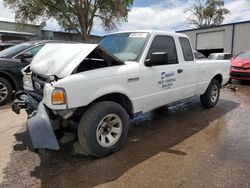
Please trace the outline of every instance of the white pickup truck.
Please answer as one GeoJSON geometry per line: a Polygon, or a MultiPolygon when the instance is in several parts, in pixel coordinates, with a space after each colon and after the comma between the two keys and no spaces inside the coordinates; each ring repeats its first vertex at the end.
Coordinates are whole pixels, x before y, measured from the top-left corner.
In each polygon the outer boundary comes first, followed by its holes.
{"type": "Polygon", "coordinates": [[[215,61],[211,60],[195,61],[190,41],[186,35],[159,31],[129,31],[110,34],[104,37],[99,44],[46,44],[34,58],[30,66],[25,70],[24,85],[27,89],[16,94],[16,98],[12,106],[13,111],[19,113],[21,108],[26,108],[28,115],[27,126],[33,148],[45,148],[55,150],[59,149],[58,140],[55,135],[54,131],[63,127],[75,125],[79,144],[84,153],[99,157],[103,157],[119,150],[125,142],[128,133],[129,119],[138,113],[143,113],[173,102],[196,95],[200,96],[201,104],[206,108],[214,107],[217,103],[220,93],[220,87],[229,81],[229,61],[215,61]]]}

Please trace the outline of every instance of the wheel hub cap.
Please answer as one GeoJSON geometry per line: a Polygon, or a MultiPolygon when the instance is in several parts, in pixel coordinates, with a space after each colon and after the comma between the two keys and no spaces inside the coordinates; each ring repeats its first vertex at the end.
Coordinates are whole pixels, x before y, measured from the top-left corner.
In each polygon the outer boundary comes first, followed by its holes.
{"type": "Polygon", "coordinates": [[[105,124],[107,125],[102,125],[100,128],[100,130],[101,134],[106,135],[110,133],[112,126],[111,124],[105,124]]]}
{"type": "Polygon", "coordinates": [[[8,93],[8,91],[6,85],[2,83],[0,83],[0,101],[2,101],[7,97],[8,93]]]}
{"type": "Polygon", "coordinates": [[[219,91],[218,87],[215,85],[212,87],[211,96],[211,101],[214,102],[216,101],[218,97],[219,91]]]}
{"type": "Polygon", "coordinates": [[[120,118],[120,117],[115,114],[107,114],[99,123],[96,132],[96,137],[99,144],[104,147],[109,147],[115,144],[119,139],[121,135],[122,131],[122,122],[120,118]]]}

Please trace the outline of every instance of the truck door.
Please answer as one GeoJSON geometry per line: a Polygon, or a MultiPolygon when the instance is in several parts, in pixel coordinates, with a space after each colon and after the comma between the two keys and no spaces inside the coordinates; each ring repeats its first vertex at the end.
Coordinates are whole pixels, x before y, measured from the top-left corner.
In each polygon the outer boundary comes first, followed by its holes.
{"type": "Polygon", "coordinates": [[[184,90],[183,97],[189,97],[195,95],[197,92],[198,73],[198,65],[195,60],[194,58],[193,51],[192,49],[189,41],[188,38],[183,37],[179,37],[179,42],[181,46],[182,52],[182,54],[178,55],[182,57],[178,59],[183,62],[181,62],[185,76],[184,83],[184,90]]]}
{"type": "Polygon", "coordinates": [[[142,66],[143,88],[140,106],[146,111],[162,106],[168,103],[173,102],[181,98],[183,94],[184,90],[183,88],[184,84],[184,79],[185,79],[182,67],[179,63],[175,44],[176,42],[172,36],[160,35],[154,38],[149,50],[144,64],[142,66]],[[157,64],[149,65],[148,66],[146,62],[150,62],[155,54],[165,54],[166,58],[161,62],[157,64]]]}

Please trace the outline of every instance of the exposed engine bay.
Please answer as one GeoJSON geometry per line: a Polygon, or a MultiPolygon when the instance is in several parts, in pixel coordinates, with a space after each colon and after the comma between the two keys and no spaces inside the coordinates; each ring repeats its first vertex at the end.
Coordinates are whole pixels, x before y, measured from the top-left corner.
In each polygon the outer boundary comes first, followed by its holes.
{"type": "MultiPolygon", "coordinates": [[[[111,54],[101,47],[97,46],[94,50],[87,55],[78,65],[71,73],[72,74],[76,74],[82,72],[89,71],[95,69],[103,68],[112,66],[123,65],[124,63],[116,57],[111,54]]],[[[22,71],[24,78],[23,76],[24,89],[37,92],[38,94],[42,94],[43,92],[43,88],[46,83],[51,83],[55,82],[61,78],[56,75],[42,75],[34,71],[32,72],[30,66],[26,66],[22,71]]],[[[58,64],[60,63],[59,61],[58,64]]]]}
{"type": "Polygon", "coordinates": [[[73,74],[77,73],[91,70],[101,68],[112,66],[119,65],[123,64],[123,62],[117,58],[106,51],[102,48],[98,46],[98,47],[91,52],[79,65],[73,72],[73,74]]]}

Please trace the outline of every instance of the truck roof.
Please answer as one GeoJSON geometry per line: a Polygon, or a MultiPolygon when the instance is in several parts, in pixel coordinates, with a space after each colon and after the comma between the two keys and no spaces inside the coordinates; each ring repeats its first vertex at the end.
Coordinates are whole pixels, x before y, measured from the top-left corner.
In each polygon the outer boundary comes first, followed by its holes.
{"type": "Polygon", "coordinates": [[[162,35],[160,34],[175,36],[184,37],[188,38],[186,34],[177,33],[173,32],[169,32],[161,30],[127,30],[125,31],[121,31],[108,34],[106,35],[109,35],[121,33],[125,33],[138,32],[144,32],[152,34],[155,33],[153,34],[157,34],[162,35]]]}

